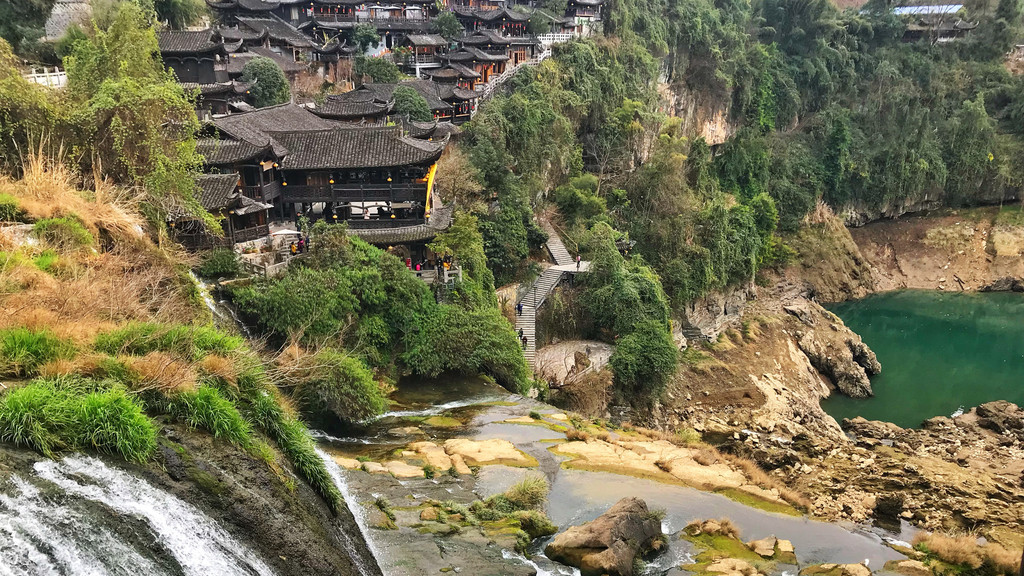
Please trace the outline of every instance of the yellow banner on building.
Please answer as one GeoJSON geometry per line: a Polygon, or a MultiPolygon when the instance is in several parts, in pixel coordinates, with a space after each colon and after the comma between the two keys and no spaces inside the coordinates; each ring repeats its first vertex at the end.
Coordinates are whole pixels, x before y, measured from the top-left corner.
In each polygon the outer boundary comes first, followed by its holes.
{"type": "Polygon", "coordinates": [[[437,165],[435,162],[428,171],[427,178],[427,186],[425,210],[425,218],[429,218],[431,210],[432,190],[435,176],[437,169],[437,165]]]}

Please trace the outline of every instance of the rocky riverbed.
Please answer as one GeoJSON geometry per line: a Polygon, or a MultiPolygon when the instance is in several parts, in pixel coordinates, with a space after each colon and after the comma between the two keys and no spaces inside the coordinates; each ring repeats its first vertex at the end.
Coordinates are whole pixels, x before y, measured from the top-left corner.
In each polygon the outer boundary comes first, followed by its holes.
{"type": "Polygon", "coordinates": [[[386,574],[399,575],[456,571],[475,574],[571,574],[571,569],[546,557],[544,551],[552,536],[522,533],[537,527],[483,511],[495,498],[526,478],[543,478],[551,489],[541,510],[559,533],[599,517],[626,495],[640,496],[661,516],[659,533],[666,535],[666,547],[647,557],[646,574],[681,574],[700,552],[695,543],[680,537],[685,526],[696,518],[729,517],[752,541],[783,533],[800,551],[800,566],[823,562],[855,563],[871,557],[877,564],[906,557],[888,547],[882,537],[901,538],[901,534],[875,531],[867,526],[843,526],[808,520],[786,497],[795,499],[769,477],[752,473],[754,469],[696,440],[580,417],[504,391],[475,379],[402,382],[394,396],[395,410],[365,429],[320,435],[322,448],[337,463],[353,496],[353,507],[369,528],[369,540],[386,574]]]}

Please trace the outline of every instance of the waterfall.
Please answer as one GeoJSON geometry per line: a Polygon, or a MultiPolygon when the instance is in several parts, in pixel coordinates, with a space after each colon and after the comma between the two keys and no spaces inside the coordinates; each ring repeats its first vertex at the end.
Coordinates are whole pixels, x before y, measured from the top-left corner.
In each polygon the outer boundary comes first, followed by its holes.
{"type": "Polygon", "coordinates": [[[379,559],[382,557],[371,538],[364,514],[361,507],[357,505],[353,508],[351,503],[357,502],[344,476],[344,472],[331,456],[318,446],[315,450],[317,454],[322,460],[335,485],[341,493],[353,516],[362,538],[373,557],[379,572],[372,572],[357,560],[360,556],[350,536],[342,530],[341,534],[347,550],[363,576],[373,576],[378,573],[385,574],[383,568],[379,564],[379,559]]]}
{"type": "Polygon", "coordinates": [[[215,301],[210,292],[210,285],[200,279],[190,270],[188,274],[199,292],[205,305],[211,312],[215,320],[219,320],[219,323],[228,324],[233,326],[238,329],[241,334],[247,338],[251,338],[252,335],[249,329],[239,318],[233,306],[230,306],[225,300],[215,301]]]}
{"type": "Polygon", "coordinates": [[[90,457],[70,456],[59,462],[47,461],[35,463],[33,478],[11,477],[10,490],[0,494],[0,576],[66,575],[118,575],[163,574],[247,576],[272,576],[272,570],[253,553],[195,507],[135,476],[90,457]]]}

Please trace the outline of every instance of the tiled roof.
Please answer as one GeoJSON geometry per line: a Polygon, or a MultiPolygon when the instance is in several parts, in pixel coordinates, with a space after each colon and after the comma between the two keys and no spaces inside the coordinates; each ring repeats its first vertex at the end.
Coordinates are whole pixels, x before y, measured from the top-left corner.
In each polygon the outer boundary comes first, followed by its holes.
{"type": "Polygon", "coordinates": [[[225,174],[204,174],[196,177],[196,183],[200,191],[199,203],[208,211],[214,211],[227,208],[231,202],[231,197],[235,194],[239,179],[239,175],[235,172],[225,174]]]}
{"type": "Polygon", "coordinates": [[[439,233],[447,229],[451,225],[454,203],[446,206],[440,206],[433,209],[428,223],[412,226],[389,228],[373,228],[367,229],[349,228],[348,233],[373,244],[398,244],[423,241],[432,239],[439,233]]]}
{"type": "Polygon", "coordinates": [[[488,10],[477,9],[470,7],[457,7],[453,8],[457,16],[461,16],[465,19],[473,19],[489,23],[512,22],[526,22],[530,19],[528,15],[505,8],[488,10]]]}
{"type": "Polygon", "coordinates": [[[482,29],[475,32],[471,35],[459,39],[459,42],[465,45],[474,46],[492,44],[507,45],[511,43],[510,39],[503,36],[499,33],[493,30],[482,29]]]}
{"type": "Polygon", "coordinates": [[[247,27],[243,28],[224,28],[218,29],[225,41],[248,41],[261,40],[265,38],[267,34],[267,29],[262,29],[257,31],[247,27]]]}
{"type": "Polygon", "coordinates": [[[168,54],[180,54],[203,53],[223,50],[223,45],[216,31],[207,29],[198,31],[170,30],[163,31],[158,33],[158,43],[161,53],[168,54]]]}
{"type": "Polygon", "coordinates": [[[445,101],[454,100],[471,100],[479,98],[480,94],[474,91],[465,89],[451,84],[438,84],[438,97],[445,101]]]}
{"type": "Polygon", "coordinates": [[[319,115],[332,118],[352,118],[384,115],[390,110],[394,102],[390,94],[385,97],[379,96],[376,90],[365,89],[358,89],[343,94],[328,96],[323,103],[313,111],[319,115]]]}
{"type": "Polygon", "coordinates": [[[280,6],[280,2],[259,0],[234,0],[237,2],[238,6],[248,11],[263,12],[268,12],[276,9],[280,6]]]}
{"type": "Polygon", "coordinates": [[[237,17],[236,19],[243,25],[255,31],[266,30],[270,38],[284,42],[293,47],[306,48],[311,48],[315,45],[307,36],[290,24],[273,15],[269,15],[268,17],[264,18],[237,17]]]}
{"type": "Polygon", "coordinates": [[[289,103],[259,109],[253,112],[234,114],[215,119],[213,123],[216,128],[237,140],[241,140],[256,146],[272,145],[274,154],[279,158],[287,154],[288,149],[269,134],[270,132],[316,130],[335,128],[337,123],[319,117],[306,108],[289,103]]]}
{"type": "Polygon", "coordinates": [[[424,73],[433,78],[454,79],[477,79],[482,76],[472,69],[457,63],[451,62],[444,67],[431,70],[424,70],[424,73]]]}
{"type": "Polygon", "coordinates": [[[279,65],[286,74],[297,73],[307,69],[303,63],[295,62],[292,58],[284,56],[266,48],[260,47],[251,47],[245,52],[240,52],[229,54],[226,67],[229,76],[236,76],[241,75],[244,67],[250,60],[256,57],[263,57],[270,58],[279,65]]]}
{"type": "Polygon", "coordinates": [[[401,120],[406,133],[409,137],[421,139],[430,138],[434,133],[438,125],[436,120],[429,122],[421,122],[403,119],[401,120]]]}
{"type": "Polygon", "coordinates": [[[206,165],[210,166],[225,165],[250,160],[269,155],[271,151],[269,144],[262,146],[254,145],[244,141],[208,138],[197,140],[197,152],[204,156],[206,165]]]}
{"type": "Polygon", "coordinates": [[[449,53],[447,57],[452,62],[501,62],[509,60],[506,55],[498,55],[490,54],[479,49],[470,46],[466,46],[456,52],[449,53]]]}
{"type": "Polygon", "coordinates": [[[435,161],[443,151],[447,141],[430,142],[402,136],[401,127],[375,127],[371,128],[344,128],[298,132],[273,132],[272,137],[287,147],[290,153],[280,162],[283,169],[309,170],[318,169],[381,168],[425,163],[435,161]]]}
{"type": "Polygon", "coordinates": [[[408,34],[404,43],[408,43],[417,46],[446,46],[450,43],[441,36],[436,34],[408,34]]]}

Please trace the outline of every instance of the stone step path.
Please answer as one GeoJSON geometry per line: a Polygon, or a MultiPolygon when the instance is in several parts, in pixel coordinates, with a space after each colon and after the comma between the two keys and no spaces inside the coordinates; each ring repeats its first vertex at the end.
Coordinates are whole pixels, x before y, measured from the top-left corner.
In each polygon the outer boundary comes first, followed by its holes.
{"type": "Polygon", "coordinates": [[[557,265],[564,265],[575,264],[575,258],[571,255],[552,225],[545,219],[539,219],[540,226],[548,236],[548,240],[546,244],[548,250],[557,265]]]}
{"type": "Polygon", "coordinates": [[[540,275],[531,287],[522,297],[519,301],[523,307],[522,313],[516,316],[515,328],[518,334],[520,330],[527,339],[527,345],[523,351],[526,359],[531,369],[535,369],[536,343],[536,312],[565,275],[580,272],[586,272],[589,268],[589,262],[581,262],[578,269],[574,258],[566,248],[550,223],[541,218],[540,226],[549,236],[546,246],[556,265],[548,268],[540,275]]]}

